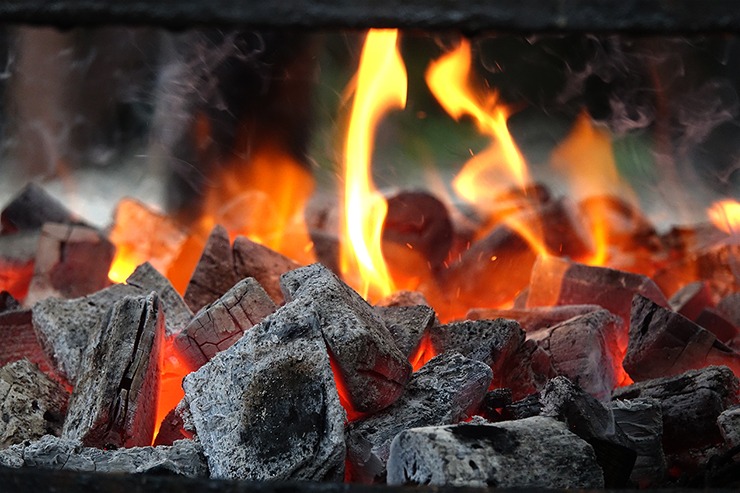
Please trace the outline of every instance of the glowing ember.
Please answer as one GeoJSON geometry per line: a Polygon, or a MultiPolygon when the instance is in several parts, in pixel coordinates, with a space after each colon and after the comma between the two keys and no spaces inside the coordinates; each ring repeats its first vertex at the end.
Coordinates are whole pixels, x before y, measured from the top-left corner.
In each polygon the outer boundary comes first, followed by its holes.
{"type": "Polygon", "coordinates": [[[184,392],[181,385],[184,377],[191,372],[190,368],[178,357],[171,341],[166,341],[163,351],[163,357],[161,375],[160,390],[157,409],[154,436],[155,440],[162,422],[169,412],[177,406],[184,396],[184,392]]]}
{"type": "Polygon", "coordinates": [[[343,235],[340,251],[340,267],[346,281],[357,288],[367,300],[382,297],[394,292],[394,286],[381,251],[382,226],[387,212],[387,202],[374,188],[371,181],[370,170],[375,127],[384,114],[392,109],[405,107],[407,90],[407,80],[405,67],[396,46],[398,30],[370,30],[365,41],[356,78],[356,87],[345,150],[344,178],[344,202],[343,235]]]}
{"type": "Polygon", "coordinates": [[[717,228],[729,234],[734,234],[740,231],[740,203],[734,200],[727,199],[720,201],[714,203],[708,211],[708,214],[711,221],[717,228]]]}

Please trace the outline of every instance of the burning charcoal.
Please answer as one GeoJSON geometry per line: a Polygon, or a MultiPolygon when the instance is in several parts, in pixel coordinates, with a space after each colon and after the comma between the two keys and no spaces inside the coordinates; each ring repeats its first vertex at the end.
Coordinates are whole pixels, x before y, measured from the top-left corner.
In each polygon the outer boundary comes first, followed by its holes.
{"type": "Polygon", "coordinates": [[[26,306],[30,306],[36,302],[51,296],[68,299],[87,295],[93,293],[110,285],[108,274],[115,252],[115,247],[97,231],[87,227],[56,224],[44,224],[38,244],[34,273],[29,289],[26,306]]]}
{"type": "Polygon", "coordinates": [[[164,335],[164,318],[157,294],[153,291],[149,296],[127,297],[116,303],[108,313],[100,329],[83,356],[79,375],[75,383],[63,432],[63,438],[81,440],[84,445],[101,448],[145,446],[152,442],[155,423],[157,396],[159,391],[161,352],[164,335]]]}
{"type": "Polygon", "coordinates": [[[532,269],[531,286],[527,307],[569,305],[588,303],[596,304],[622,318],[626,325],[630,319],[630,311],[633,295],[639,293],[651,299],[661,306],[668,307],[668,302],[653,281],[646,276],[600,267],[596,267],[575,263],[571,263],[566,260],[554,257],[540,257],[532,269]]]}
{"type": "Polygon", "coordinates": [[[616,389],[613,394],[613,399],[653,398],[660,401],[663,418],[663,447],[667,454],[689,449],[695,449],[708,445],[720,443],[721,437],[716,421],[718,416],[730,406],[738,403],[738,379],[729,368],[722,366],[711,366],[697,370],[690,370],[680,375],[649,380],[616,389]]]}
{"type": "Polygon", "coordinates": [[[212,478],[262,480],[332,480],[342,477],[345,454],[344,430],[345,412],[340,403],[326,347],[319,326],[319,318],[310,299],[302,298],[286,305],[252,329],[232,347],[218,354],[209,363],[184,378],[185,401],[192,416],[184,421],[191,421],[207,456],[212,478]]]}
{"type": "Polygon", "coordinates": [[[615,426],[610,412],[596,399],[565,377],[558,377],[549,381],[540,393],[539,399],[543,406],[541,415],[555,418],[565,422],[571,431],[589,443],[594,449],[597,461],[604,473],[604,481],[607,488],[623,487],[627,485],[636,459],[636,453],[632,448],[632,443],[619,427],[615,426]]]}
{"type": "Polygon", "coordinates": [[[430,307],[426,305],[418,305],[414,306],[406,306],[388,307],[374,306],[374,310],[384,322],[396,345],[406,358],[413,354],[418,347],[423,337],[436,321],[436,316],[434,310],[430,307]]]}
{"type": "Polygon", "coordinates": [[[0,314],[7,312],[21,310],[22,308],[19,302],[7,291],[0,291],[0,314]]]}
{"type": "Polygon", "coordinates": [[[516,320],[525,332],[534,332],[545,328],[549,328],[555,325],[574,317],[599,310],[601,307],[597,305],[567,305],[565,306],[543,307],[538,307],[519,309],[472,309],[468,311],[466,318],[473,320],[503,318],[516,320]]]}
{"type": "Polygon", "coordinates": [[[623,364],[632,379],[637,382],[653,378],[676,375],[691,369],[702,368],[709,365],[726,365],[740,375],[740,356],[716,339],[715,335],[679,314],[661,307],[643,296],[636,294],[633,303],[629,335],[629,343],[623,364]]]}
{"type": "Polygon", "coordinates": [[[661,485],[665,479],[667,467],[662,445],[663,429],[663,420],[660,401],[650,398],[640,398],[629,400],[617,400],[610,403],[610,407],[615,423],[627,436],[631,442],[631,448],[638,454],[630,478],[642,488],[652,485],[661,485]]]}
{"type": "Polygon", "coordinates": [[[32,230],[6,235],[0,235],[0,289],[7,291],[17,299],[22,300],[26,297],[33,275],[36,252],[41,230],[32,230]]]}
{"type": "Polygon", "coordinates": [[[0,449],[29,440],[36,440],[47,434],[60,436],[66,412],[69,392],[56,382],[52,380],[39,370],[37,366],[24,359],[0,368],[0,414],[4,417],[0,422],[0,449]]]}
{"type": "Polygon", "coordinates": [[[395,307],[406,306],[429,305],[423,293],[412,291],[407,291],[401,290],[393,293],[382,299],[376,303],[375,307],[395,307]]]}
{"type": "Polygon", "coordinates": [[[734,293],[725,297],[718,303],[716,307],[731,323],[737,327],[740,327],[740,293],[734,293]]]}
{"type": "Polygon", "coordinates": [[[550,328],[531,334],[530,338],[538,342],[539,346],[550,355],[552,365],[557,374],[565,376],[577,383],[590,394],[599,397],[606,395],[621,381],[622,375],[621,362],[624,351],[622,320],[606,310],[601,310],[576,317],[550,328]]]}
{"type": "Polygon", "coordinates": [[[729,294],[740,290],[740,285],[737,280],[735,267],[737,260],[740,256],[740,246],[731,242],[725,242],[701,251],[693,255],[683,257],[677,262],[668,265],[654,274],[653,278],[658,286],[667,293],[673,293],[687,284],[696,281],[708,281],[714,299],[721,299],[729,294]]]}
{"type": "Polygon", "coordinates": [[[208,477],[208,469],[202,446],[192,440],[179,440],[171,446],[149,446],[112,450],[84,447],[79,440],[62,439],[51,436],[45,436],[38,441],[20,444],[0,452],[0,465],[12,467],[36,467],[48,469],[75,471],[94,471],[100,473],[125,474],[160,473],[164,472],[193,478],[198,477],[208,477]]]}
{"type": "Polygon", "coordinates": [[[497,375],[495,384],[504,387],[509,387],[512,391],[512,395],[515,400],[520,400],[531,394],[540,390],[549,379],[554,378],[557,374],[552,365],[551,356],[533,340],[526,340],[510,358],[505,370],[497,375]]]}
{"type": "Polygon", "coordinates": [[[60,382],[66,384],[66,380],[47,356],[38,340],[33,326],[31,310],[19,310],[0,313],[0,338],[3,342],[0,346],[0,367],[25,358],[39,367],[40,371],[60,382]]]}
{"type": "Polygon", "coordinates": [[[721,434],[728,447],[732,449],[740,445],[740,406],[736,405],[725,410],[718,416],[717,421],[721,434]]]}
{"type": "Polygon", "coordinates": [[[516,321],[504,319],[457,322],[430,328],[430,341],[436,355],[451,351],[458,352],[464,356],[487,364],[493,369],[494,381],[498,386],[500,379],[512,356],[519,348],[525,339],[525,333],[521,329],[516,321]]]}
{"type": "Polygon", "coordinates": [[[501,413],[505,420],[519,420],[540,415],[543,407],[539,399],[539,394],[536,393],[514,402],[504,407],[501,413]]]}
{"type": "Polygon", "coordinates": [[[453,426],[414,428],[400,433],[392,442],[388,464],[388,484],[420,484],[509,488],[566,488],[589,489],[604,488],[604,477],[590,445],[569,431],[565,424],[548,417],[533,417],[522,420],[483,425],[465,423],[453,426]]]}
{"type": "Polygon", "coordinates": [[[168,279],[159,272],[148,262],[138,266],[134,272],[126,279],[127,285],[138,287],[143,295],[152,291],[157,292],[164,312],[166,329],[165,336],[171,337],[177,334],[181,331],[190,323],[193,318],[193,314],[185,303],[183,299],[170,283],[168,279]]]}
{"type": "Polygon", "coordinates": [[[193,313],[197,313],[203,307],[215,301],[235,285],[238,280],[234,268],[234,260],[228,233],[224,227],[217,225],[212,230],[202,254],[184,294],[184,300],[193,313]]]}
{"type": "Polygon", "coordinates": [[[277,306],[254,278],[247,278],[239,282],[217,301],[201,310],[187,327],[174,338],[175,347],[191,369],[196,370],[205,364],[219,352],[225,350],[239,340],[247,330],[275,311],[277,306]]]}
{"type": "Polygon", "coordinates": [[[0,216],[0,222],[3,234],[14,233],[18,231],[39,230],[45,223],[80,224],[78,219],[58,201],[49,195],[45,190],[33,183],[29,183],[3,210],[0,216]]]}
{"type": "Polygon", "coordinates": [[[728,320],[722,313],[715,309],[711,308],[705,308],[695,320],[696,324],[713,333],[720,342],[727,343],[736,337],[739,331],[737,327],[728,320]]]}
{"type": "Polygon", "coordinates": [[[512,393],[511,389],[505,388],[499,388],[488,391],[481,404],[479,411],[484,418],[490,422],[497,422],[503,419],[498,410],[512,404],[512,393]]]}
{"type": "Polygon", "coordinates": [[[239,235],[233,244],[235,270],[238,278],[254,277],[277,304],[283,304],[283,295],[281,291],[280,280],[281,275],[300,267],[296,262],[266,247],[251,241],[245,237],[239,235]]]}
{"type": "Polygon", "coordinates": [[[357,293],[321,264],[314,264],[284,274],[281,278],[281,286],[287,302],[304,296],[314,301],[314,307],[319,316],[323,336],[331,353],[336,360],[340,377],[347,388],[349,401],[355,410],[361,412],[376,412],[392,404],[400,395],[411,374],[412,366],[398,348],[382,320],[370,305],[357,293]]]}
{"type": "Polygon", "coordinates": [[[711,298],[711,294],[708,282],[695,282],[687,285],[678,291],[670,298],[669,303],[671,309],[679,313],[694,322],[704,309],[715,306],[711,298]]]}
{"type": "Polygon", "coordinates": [[[183,419],[178,412],[177,408],[170,411],[165,417],[160,425],[159,432],[158,432],[153,444],[155,446],[166,446],[173,445],[175,441],[189,438],[185,434],[183,427],[184,427],[183,419]]]}
{"type": "Polygon", "coordinates": [[[352,478],[365,483],[382,481],[385,476],[385,469],[392,441],[397,434],[412,427],[445,425],[455,423],[473,414],[478,408],[491,382],[492,372],[488,366],[453,352],[448,352],[432,359],[418,371],[414,372],[401,397],[391,406],[375,414],[350,423],[347,428],[347,458],[352,478]]]}

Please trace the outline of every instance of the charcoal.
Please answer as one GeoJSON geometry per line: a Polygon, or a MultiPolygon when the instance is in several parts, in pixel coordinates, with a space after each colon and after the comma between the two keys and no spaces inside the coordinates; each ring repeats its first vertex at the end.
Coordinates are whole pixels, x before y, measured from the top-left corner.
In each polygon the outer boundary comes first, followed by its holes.
{"type": "Polygon", "coordinates": [[[0,368],[0,414],[3,418],[0,422],[0,448],[18,444],[26,440],[36,440],[47,434],[60,436],[70,393],[58,383],[52,380],[39,370],[37,366],[25,359],[0,368]]]}
{"type": "Polygon", "coordinates": [[[535,332],[542,329],[551,327],[571,318],[602,309],[597,305],[567,305],[565,306],[543,307],[538,307],[519,309],[472,309],[468,311],[466,318],[472,320],[504,318],[515,320],[519,323],[521,328],[527,332],[535,332]]]}
{"type": "Polygon", "coordinates": [[[0,367],[25,358],[38,366],[41,371],[63,384],[67,384],[66,378],[57,369],[40,344],[33,326],[31,310],[19,310],[0,313],[0,340],[4,341],[0,346],[0,367]]]}
{"type": "Polygon", "coordinates": [[[148,262],[138,266],[134,272],[127,278],[126,284],[139,288],[143,294],[153,291],[158,293],[165,317],[166,337],[173,337],[185,328],[193,318],[193,314],[178,292],[176,291],[167,278],[158,271],[148,262]]]}
{"type": "Polygon", "coordinates": [[[392,404],[400,395],[412,372],[412,366],[398,348],[382,320],[370,305],[357,293],[321,264],[314,264],[284,274],[281,279],[281,285],[287,302],[305,296],[314,301],[314,307],[318,314],[323,337],[338,366],[339,375],[348,390],[348,399],[354,410],[361,412],[375,412],[392,404]]]}
{"type": "Polygon", "coordinates": [[[436,316],[434,310],[430,307],[426,305],[418,305],[414,306],[400,306],[390,307],[374,306],[375,313],[379,315],[392,337],[397,347],[406,358],[410,357],[418,347],[423,337],[436,322],[436,316]]]}
{"type": "Polygon", "coordinates": [[[102,473],[125,474],[157,473],[174,474],[193,478],[208,476],[208,469],[202,446],[191,440],[179,440],[171,446],[149,446],[110,450],[86,447],[78,440],[63,439],[48,435],[35,442],[26,442],[0,452],[0,465],[12,467],[35,467],[47,469],[78,471],[94,471],[102,473]]]}
{"type": "Polygon", "coordinates": [[[551,355],[538,345],[534,340],[527,339],[510,358],[504,371],[495,376],[494,385],[511,388],[513,400],[520,400],[531,394],[540,390],[548,380],[555,377],[557,373],[553,367],[551,355]]]}
{"type": "Polygon", "coordinates": [[[339,258],[340,254],[341,243],[337,235],[333,233],[311,229],[309,233],[312,244],[313,242],[312,250],[316,260],[324,265],[330,270],[340,276],[341,271],[339,258]]]}
{"type": "Polygon", "coordinates": [[[668,308],[668,302],[660,290],[651,279],[645,276],[601,267],[588,266],[553,257],[540,257],[532,269],[530,288],[527,307],[573,305],[588,303],[598,305],[623,319],[626,327],[629,322],[632,299],[635,293],[639,293],[651,299],[661,306],[668,308]]]}
{"type": "Polygon", "coordinates": [[[342,478],[345,455],[344,426],[346,414],[340,403],[326,347],[319,326],[319,316],[311,299],[302,298],[288,304],[250,330],[233,346],[217,355],[197,371],[186,376],[183,382],[185,400],[190,416],[184,419],[184,428],[188,429],[191,421],[208,458],[211,477],[220,478],[258,480],[329,480],[342,478]]]}
{"type": "Polygon", "coordinates": [[[154,446],[166,446],[173,445],[175,441],[188,438],[185,433],[184,428],[184,423],[182,418],[178,412],[177,408],[174,408],[166,415],[161,424],[158,432],[153,443],[154,446]]]}
{"type": "Polygon", "coordinates": [[[622,375],[621,362],[624,351],[622,320],[606,310],[600,310],[570,319],[549,329],[544,329],[528,336],[550,355],[552,366],[558,375],[562,375],[579,384],[586,392],[597,397],[602,397],[608,394],[621,380],[622,375]]]}
{"type": "Polygon", "coordinates": [[[43,226],[37,249],[34,272],[25,304],[29,306],[38,301],[51,296],[66,299],[75,298],[91,294],[110,285],[108,275],[115,252],[115,246],[94,229],[81,226],[48,223],[43,226]]]}
{"type": "Polygon", "coordinates": [[[660,401],[663,419],[663,446],[666,453],[673,453],[720,443],[721,437],[716,421],[721,412],[729,407],[738,403],[738,379],[727,366],[711,366],[697,370],[689,370],[679,375],[644,381],[616,389],[613,393],[613,399],[653,398],[660,401]]]}
{"type": "Polygon", "coordinates": [[[716,307],[731,323],[737,327],[740,327],[740,293],[734,293],[726,296],[718,303],[716,307]]]}
{"type": "Polygon", "coordinates": [[[605,487],[604,478],[591,446],[568,430],[565,424],[549,417],[533,417],[522,420],[491,424],[462,424],[450,426],[415,428],[400,433],[392,443],[388,465],[388,484],[419,484],[509,488],[564,488],[593,489],[605,487]]]}
{"type": "Polygon", "coordinates": [[[26,297],[33,275],[36,251],[41,230],[33,230],[4,235],[0,235],[0,289],[7,291],[17,299],[22,300],[26,297]]]}
{"type": "Polygon", "coordinates": [[[675,293],[669,300],[669,305],[671,309],[679,313],[694,322],[704,309],[710,307],[714,307],[708,282],[696,281],[685,286],[675,293]]]}
{"type": "Polygon", "coordinates": [[[431,344],[436,354],[440,354],[450,351],[455,351],[467,357],[487,364],[492,368],[494,375],[494,381],[503,372],[512,356],[519,348],[525,339],[525,333],[521,329],[516,321],[503,319],[484,320],[457,322],[433,327],[430,331],[430,338],[431,344]]]}
{"type": "Polygon", "coordinates": [[[482,405],[487,408],[492,409],[499,409],[512,404],[512,393],[511,389],[505,388],[497,388],[499,389],[494,389],[486,393],[482,405]]]}
{"type": "Polygon", "coordinates": [[[24,189],[7,204],[0,215],[0,222],[3,234],[14,233],[18,231],[36,230],[41,228],[45,223],[52,223],[71,224],[80,222],[67,208],[47,193],[44,189],[33,183],[29,183],[24,189]]]}
{"type": "Polygon", "coordinates": [[[711,308],[705,308],[695,319],[696,324],[713,333],[721,343],[727,343],[732,340],[738,335],[739,330],[721,311],[711,308]]]}
{"type": "Polygon", "coordinates": [[[539,416],[542,412],[543,406],[539,398],[539,393],[529,395],[524,398],[507,405],[503,408],[501,413],[505,420],[520,420],[535,416],[539,416]]]}
{"type": "Polygon", "coordinates": [[[251,241],[245,237],[239,235],[234,242],[233,250],[235,270],[239,279],[250,277],[254,277],[277,304],[282,304],[284,300],[280,282],[280,275],[300,267],[298,263],[262,245],[251,241]]]}
{"type": "Polygon", "coordinates": [[[663,419],[660,401],[650,398],[639,398],[630,400],[618,400],[610,402],[610,408],[615,422],[631,441],[631,448],[638,454],[630,478],[642,488],[661,485],[665,478],[667,471],[667,465],[662,445],[663,427],[663,419]]]}
{"type": "Polygon", "coordinates": [[[414,427],[453,424],[473,414],[478,408],[491,382],[492,372],[487,365],[464,357],[457,353],[449,352],[433,358],[413,374],[400,398],[391,406],[377,413],[350,423],[347,428],[347,456],[351,478],[364,483],[383,481],[392,440],[400,432],[414,427]]]}
{"type": "Polygon", "coordinates": [[[730,449],[737,447],[740,443],[740,405],[735,405],[725,410],[718,416],[717,421],[721,434],[725,442],[730,449]]]}
{"type": "Polygon", "coordinates": [[[203,308],[186,328],[175,337],[174,345],[191,370],[196,370],[209,361],[215,354],[228,348],[241,338],[245,332],[277,309],[276,305],[255,279],[247,278],[238,283],[214,303],[203,308]]]}
{"type": "Polygon", "coordinates": [[[375,307],[397,307],[423,305],[429,305],[423,293],[411,291],[400,290],[402,291],[397,291],[387,296],[376,303],[375,307]]]}
{"type": "Polygon", "coordinates": [[[20,303],[7,291],[0,291],[0,315],[6,312],[21,310],[22,308],[20,303]]]}
{"type": "Polygon", "coordinates": [[[636,294],[633,303],[629,335],[629,343],[623,364],[632,379],[637,382],[649,379],[680,374],[687,370],[700,368],[710,365],[725,365],[733,369],[736,373],[740,374],[740,356],[719,341],[715,335],[679,314],[658,305],[644,296],[636,294]]]}
{"type": "Polygon", "coordinates": [[[637,456],[628,437],[615,423],[609,410],[592,396],[565,377],[558,377],[549,381],[540,393],[539,399],[543,406],[541,415],[555,418],[565,422],[571,431],[586,441],[593,447],[597,461],[604,474],[605,487],[616,488],[627,486],[637,456]]]}
{"type": "Polygon", "coordinates": [[[184,300],[193,313],[197,313],[201,308],[214,302],[234,286],[238,280],[234,268],[234,260],[228,232],[223,226],[217,225],[212,229],[202,254],[184,294],[184,300]]]}
{"type": "Polygon", "coordinates": [[[155,424],[157,398],[159,391],[161,364],[161,353],[164,336],[164,316],[156,291],[147,296],[126,297],[112,307],[102,322],[100,330],[91,341],[82,358],[80,370],[69,404],[69,409],[62,436],[68,439],[78,439],[85,445],[99,448],[144,446],[152,443],[155,424]]]}

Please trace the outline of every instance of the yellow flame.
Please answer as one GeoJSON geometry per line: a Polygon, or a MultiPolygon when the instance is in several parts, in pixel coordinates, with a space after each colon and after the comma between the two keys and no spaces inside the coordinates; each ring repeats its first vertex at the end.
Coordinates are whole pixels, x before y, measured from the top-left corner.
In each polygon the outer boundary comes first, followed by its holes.
{"type": "Polygon", "coordinates": [[[395,289],[381,251],[382,225],[387,212],[387,202],[372,184],[370,168],[375,128],[380,118],[391,109],[406,107],[407,79],[405,67],[396,46],[398,34],[397,30],[370,30],[365,41],[355,82],[356,86],[345,150],[344,218],[343,225],[345,233],[341,246],[341,271],[351,284],[361,283],[360,292],[366,297],[386,296],[395,289]]]}
{"type": "Polygon", "coordinates": [[[469,41],[463,39],[459,47],[431,64],[426,75],[426,81],[431,91],[446,111],[457,120],[467,114],[475,119],[480,131],[493,137],[494,141],[488,148],[468,161],[453,182],[453,187],[459,195],[477,205],[484,206],[490,199],[492,190],[500,189],[510,181],[524,189],[529,180],[527,168],[525,161],[509,133],[506,122],[509,116],[509,110],[498,101],[497,91],[485,92],[482,97],[476,97],[476,93],[468,83],[471,61],[471,50],[469,41]]]}
{"type": "Polygon", "coordinates": [[[740,204],[736,200],[726,199],[714,203],[707,212],[711,221],[717,228],[729,234],[734,234],[740,231],[740,204]]]}

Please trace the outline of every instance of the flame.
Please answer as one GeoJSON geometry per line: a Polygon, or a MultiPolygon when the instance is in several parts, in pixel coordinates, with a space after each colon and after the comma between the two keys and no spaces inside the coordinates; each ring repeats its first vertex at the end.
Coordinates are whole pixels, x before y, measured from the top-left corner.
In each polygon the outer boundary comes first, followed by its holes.
{"type": "Polygon", "coordinates": [[[409,360],[413,367],[413,371],[417,371],[436,355],[436,353],[431,342],[431,337],[427,332],[423,337],[417,349],[410,355],[409,360]]]}
{"type": "Polygon", "coordinates": [[[708,215],[713,225],[719,229],[729,234],[734,234],[740,231],[740,203],[734,200],[726,199],[714,203],[708,210],[708,215]]]}
{"type": "Polygon", "coordinates": [[[394,291],[394,285],[381,251],[382,226],[387,212],[387,203],[371,182],[370,166],[375,128],[381,117],[390,110],[405,107],[407,91],[407,79],[405,67],[396,46],[398,30],[372,30],[368,32],[362,52],[359,69],[355,77],[356,85],[345,150],[344,169],[344,200],[343,237],[340,249],[340,268],[345,278],[350,284],[361,286],[358,290],[366,299],[386,296],[394,291]]]}

